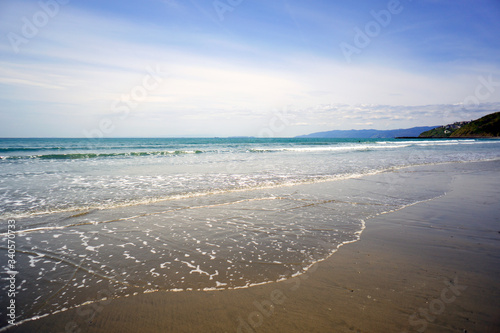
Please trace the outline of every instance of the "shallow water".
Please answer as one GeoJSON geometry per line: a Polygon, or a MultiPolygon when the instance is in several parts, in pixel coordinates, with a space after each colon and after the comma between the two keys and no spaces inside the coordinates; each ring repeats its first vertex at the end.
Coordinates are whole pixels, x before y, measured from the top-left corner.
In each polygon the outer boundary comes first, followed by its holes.
{"type": "Polygon", "coordinates": [[[500,157],[500,140],[382,140],[314,139],[250,139],[25,139],[0,139],[0,218],[20,217],[39,213],[110,207],[129,204],[137,204],[167,199],[177,196],[192,196],[206,193],[308,182],[379,171],[394,167],[417,164],[488,159],[500,157]]]}
{"type": "MultiPolygon", "coordinates": [[[[342,140],[328,142],[276,141],[207,143],[197,142],[171,147],[160,141],[161,149],[187,150],[187,146],[203,153],[162,155],[124,155],[123,150],[151,149],[152,142],[131,145],[125,140],[95,150],[117,150],[117,156],[92,156],[81,158],[40,158],[29,148],[21,152],[2,150],[10,156],[1,160],[4,218],[16,219],[16,240],[18,321],[50,314],[97,300],[160,290],[181,291],[186,290],[240,288],[287,278],[302,273],[312,264],[328,257],[341,245],[358,239],[369,217],[442,195],[445,189],[438,182],[421,187],[410,173],[401,174],[400,182],[384,183],[384,170],[396,170],[400,166],[415,164],[498,158],[500,141],[373,141],[361,143],[342,140]],[[367,174],[379,174],[374,177],[358,178],[367,174]]],[[[7,285],[2,285],[0,314],[5,318],[3,312],[7,285]]],[[[6,234],[2,234],[1,244],[6,244],[6,234]]],[[[45,150],[67,149],[54,146],[45,150]]],[[[67,150],[76,149],[77,142],[67,150]]],[[[77,147],[85,152],[89,147],[77,147]]],[[[0,252],[7,252],[3,245],[0,252]]]]}

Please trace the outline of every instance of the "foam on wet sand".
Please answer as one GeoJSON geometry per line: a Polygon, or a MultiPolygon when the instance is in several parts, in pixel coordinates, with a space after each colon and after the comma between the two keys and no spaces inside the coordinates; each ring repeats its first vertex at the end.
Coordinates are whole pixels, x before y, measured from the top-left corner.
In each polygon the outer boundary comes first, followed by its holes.
{"type": "MultiPolygon", "coordinates": [[[[362,188],[363,204],[382,195],[390,196],[395,187],[402,200],[405,192],[412,193],[412,201],[384,209],[367,217],[361,240],[342,247],[333,255],[311,267],[304,273],[279,282],[261,284],[248,288],[200,291],[185,289],[181,292],[164,292],[138,293],[85,305],[26,323],[9,331],[16,332],[74,332],[160,332],[403,332],[494,332],[499,327],[500,289],[498,278],[500,274],[500,229],[498,200],[500,189],[500,161],[461,163],[412,167],[388,173],[342,181],[342,186],[335,187],[345,197],[353,197],[353,193],[362,188]],[[421,200],[416,200],[415,192],[421,192],[421,200]]],[[[204,277],[218,287],[229,281],[218,280],[219,272],[205,270],[185,257],[180,263],[195,276],[204,277]]],[[[303,186],[305,193],[310,190],[321,192],[328,183],[303,186]]],[[[152,276],[157,271],[148,271],[152,276]]],[[[302,191],[298,186],[294,191],[302,191]]]]}

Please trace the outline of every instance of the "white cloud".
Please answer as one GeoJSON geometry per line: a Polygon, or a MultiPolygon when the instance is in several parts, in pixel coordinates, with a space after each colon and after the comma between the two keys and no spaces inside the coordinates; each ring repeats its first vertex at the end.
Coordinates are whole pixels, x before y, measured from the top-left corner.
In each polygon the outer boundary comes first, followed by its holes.
{"type": "MultiPolygon", "coordinates": [[[[255,135],[260,127],[265,126],[275,110],[288,109],[292,117],[288,129],[279,135],[297,135],[309,130],[348,129],[358,126],[372,126],[378,128],[442,124],[446,118],[461,120],[457,105],[476,92],[479,76],[494,75],[494,81],[500,81],[500,69],[495,65],[467,66],[460,64],[446,64],[441,71],[408,70],[374,64],[348,65],[332,58],[271,48],[259,49],[259,44],[240,42],[235,38],[206,35],[200,37],[188,32],[170,33],[151,25],[142,26],[114,18],[107,18],[67,7],[35,38],[16,56],[7,56],[0,64],[0,84],[5,88],[0,91],[0,114],[8,112],[6,105],[15,102],[26,109],[18,115],[35,114],[24,121],[26,128],[39,131],[37,135],[53,133],[54,119],[47,115],[59,115],[58,121],[78,137],[85,129],[94,128],[101,118],[113,116],[112,104],[144,81],[148,66],[162,69],[162,83],[131,111],[127,121],[116,122],[116,130],[109,135],[133,136],[180,135],[198,130],[216,135],[255,135]]],[[[477,115],[499,106],[500,88],[479,102],[477,115]]],[[[8,45],[1,44],[0,51],[5,54],[11,52],[8,45]]],[[[177,2],[168,0],[168,4],[175,7],[177,2]]],[[[2,125],[1,131],[9,130],[7,125],[2,125]]],[[[9,28],[16,24],[7,22],[9,28]]]]}

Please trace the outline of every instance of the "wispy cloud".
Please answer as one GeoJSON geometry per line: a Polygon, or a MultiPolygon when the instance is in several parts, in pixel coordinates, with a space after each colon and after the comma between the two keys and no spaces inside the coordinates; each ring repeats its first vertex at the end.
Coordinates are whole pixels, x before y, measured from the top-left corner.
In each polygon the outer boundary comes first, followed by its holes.
{"type": "MultiPolygon", "coordinates": [[[[11,123],[23,123],[24,136],[39,135],[81,136],[83,131],[94,126],[102,118],[113,114],[113,104],[143,80],[148,68],[161,68],[162,84],[151,92],[110,135],[157,136],[190,134],[233,135],[254,135],[274,110],[287,109],[293,116],[289,130],[279,135],[295,135],[308,131],[369,126],[384,128],[395,126],[440,124],[449,118],[458,120],[466,114],[455,112],[465,100],[477,91],[478,77],[492,76],[495,82],[500,81],[500,64],[491,57],[479,56],[473,60],[475,50],[491,49],[498,53],[497,47],[478,41],[471,45],[458,45],[460,35],[450,38],[450,32],[442,31],[434,41],[419,33],[438,23],[433,21],[419,23],[408,8],[408,23],[397,22],[363,54],[359,61],[349,65],[339,56],[338,43],[350,35],[353,26],[363,24],[366,17],[351,7],[333,12],[335,6],[329,2],[305,5],[296,1],[277,3],[257,2],[236,8],[225,23],[217,21],[211,5],[195,1],[151,0],[150,5],[165,12],[151,14],[151,19],[145,20],[142,6],[138,15],[112,15],[100,8],[81,4],[61,7],[58,14],[15,54],[8,39],[0,40],[0,116],[7,120],[0,123],[0,136],[13,135],[11,123]],[[457,49],[463,54],[460,58],[436,57],[436,53],[450,54],[457,49]],[[418,36],[412,42],[400,42],[403,36],[418,36]],[[425,61],[422,57],[433,47],[435,52],[425,61]],[[53,115],[58,115],[57,123],[65,126],[55,126],[53,115]]],[[[0,29],[4,36],[9,32],[22,33],[23,16],[28,18],[41,9],[37,2],[3,5],[0,29]]],[[[498,88],[467,114],[481,115],[498,107],[500,92],[498,88]]],[[[367,12],[374,6],[364,2],[363,7],[367,12]]]]}

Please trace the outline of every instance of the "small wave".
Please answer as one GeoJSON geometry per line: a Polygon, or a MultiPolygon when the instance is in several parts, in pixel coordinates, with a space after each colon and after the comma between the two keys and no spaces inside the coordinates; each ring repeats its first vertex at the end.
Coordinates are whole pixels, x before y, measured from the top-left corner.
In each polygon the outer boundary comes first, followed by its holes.
{"type": "Polygon", "coordinates": [[[174,151],[164,151],[142,152],[134,152],[112,153],[79,153],[57,154],[50,154],[28,155],[4,156],[0,156],[0,159],[5,160],[28,159],[68,160],[81,159],[103,158],[116,157],[131,157],[154,156],[168,156],[172,155],[195,154],[199,154],[204,153],[204,151],[198,150],[176,150],[174,151]]]}
{"type": "MultiPolygon", "coordinates": [[[[5,212],[0,215],[0,219],[16,219],[62,213],[72,213],[77,216],[85,212],[96,210],[112,209],[133,206],[144,205],[173,200],[180,200],[199,197],[229,193],[233,193],[292,186],[304,184],[311,184],[342,180],[355,178],[359,178],[364,176],[373,175],[391,170],[395,170],[399,167],[393,167],[335,174],[293,179],[283,179],[273,182],[265,182],[257,184],[237,187],[222,188],[209,190],[203,190],[181,193],[171,193],[163,196],[145,197],[134,199],[104,203],[100,202],[91,203],[86,205],[80,205],[63,208],[52,208],[33,211],[17,212],[5,212]]],[[[408,166],[400,166],[400,168],[410,167],[408,166]]],[[[4,235],[0,232],[0,236],[4,235]]]]}
{"type": "Polygon", "coordinates": [[[458,139],[460,140],[452,139],[434,139],[430,140],[424,140],[402,141],[398,141],[399,144],[409,144],[417,146],[430,146],[451,145],[464,144],[483,143],[485,142],[483,142],[472,139],[458,139]]]}
{"type": "Polygon", "coordinates": [[[409,147],[411,144],[391,144],[393,145],[385,144],[381,145],[375,144],[368,145],[339,146],[318,147],[314,147],[280,148],[256,148],[248,150],[250,152],[255,153],[278,152],[282,151],[297,152],[337,152],[360,151],[365,151],[383,149],[395,149],[409,147]]]}
{"type": "Polygon", "coordinates": [[[0,152],[14,152],[18,151],[25,152],[33,151],[52,150],[64,150],[69,148],[57,147],[0,147],[0,152]]]}
{"type": "Polygon", "coordinates": [[[452,141],[447,141],[427,142],[421,142],[414,144],[417,146],[447,146],[468,144],[472,144],[477,143],[473,140],[464,140],[462,141],[454,140],[452,141]]]}

